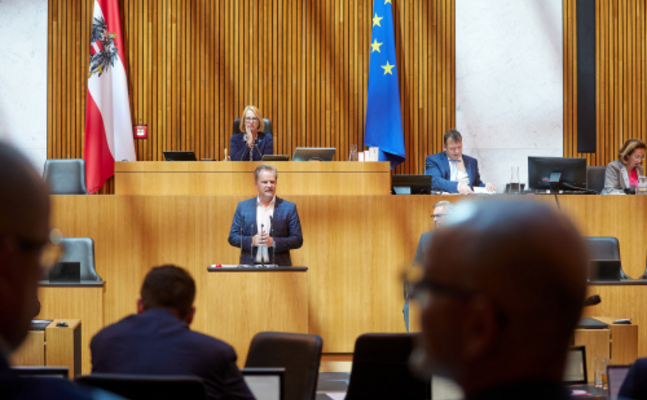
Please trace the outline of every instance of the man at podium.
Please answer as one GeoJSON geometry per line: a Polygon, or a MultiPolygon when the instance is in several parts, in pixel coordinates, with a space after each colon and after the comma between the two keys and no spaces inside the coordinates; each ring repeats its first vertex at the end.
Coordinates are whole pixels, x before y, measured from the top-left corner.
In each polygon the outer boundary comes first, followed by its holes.
{"type": "Polygon", "coordinates": [[[281,266],[291,266],[290,250],[300,248],[303,242],[300,221],[295,203],[276,197],[277,171],[273,166],[264,164],[257,167],[254,173],[255,179],[254,184],[258,192],[258,196],[238,203],[230,231],[228,240],[229,244],[235,247],[242,247],[240,264],[275,264],[281,266]]]}

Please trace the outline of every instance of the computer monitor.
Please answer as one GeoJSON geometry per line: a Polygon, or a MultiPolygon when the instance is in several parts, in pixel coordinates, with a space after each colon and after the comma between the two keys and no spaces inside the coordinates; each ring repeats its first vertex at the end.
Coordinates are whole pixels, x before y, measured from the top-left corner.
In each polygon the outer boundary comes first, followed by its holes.
{"type": "Polygon", "coordinates": [[[166,161],[197,161],[196,154],[192,151],[163,151],[164,156],[166,161]]]}
{"type": "Polygon", "coordinates": [[[585,346],[571,346],[567,354],[566,368],[565,368],[563,381],[567,384],[588,384],[586,364],[585,346]]]}
{"type": "Polygon", "coordinates": [[[607,400],[618,400],[619,391],[625,379],[630,368],[630,365],[607,365],[607,377],[608,387],[607,400]]]}
{"type": "Polygon", "coordinates": [[[252,368],[248,367],[241,370],[245,382],[257,400],[284,400],[284,382],[285,368],[280,367],[272,368],[252,368]]]}
{"type": "Polygon", "coordinates": [[[432,176],[428,175],[392,175],[392,194],[431,194],[431,182],[432,176]]]}
{"type": "Polygon", "coordinates": [[[531,190],[542,190],[549,189],[552,191],[556,191],[560,189],[586,190],[586,158],[551,157],[528,157],[528,185],[531,190]]]}
{"type": "Polygon", "coordinates": [[[336,150],[336,148],[315,148],[297,147],[292,157],[292,161],[332,161],[336,150]]]}

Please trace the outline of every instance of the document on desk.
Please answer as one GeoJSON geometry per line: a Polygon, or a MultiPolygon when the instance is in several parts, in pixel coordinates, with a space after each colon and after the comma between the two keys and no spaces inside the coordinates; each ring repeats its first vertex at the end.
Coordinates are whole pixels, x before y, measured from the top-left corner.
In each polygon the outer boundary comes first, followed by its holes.
{"type": "Polygon", "coordinates": [[[489,191],[484,187],[474,187],[473,190],[475,194],[486,194],[490,195],[495,194],[497,193],[494,191],[489,191]]]}

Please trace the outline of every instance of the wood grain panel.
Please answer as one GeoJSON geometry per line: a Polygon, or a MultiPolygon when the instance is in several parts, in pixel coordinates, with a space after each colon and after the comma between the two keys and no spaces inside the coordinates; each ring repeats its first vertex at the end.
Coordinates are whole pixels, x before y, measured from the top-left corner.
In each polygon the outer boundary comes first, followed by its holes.
{"type": "Polygon", "coordinates": [[[206,284],[205,289],[198,292],[199,302],[204,307],[196,314],[195,327],[201,327],[204,333],[220,338],[233,346],[238,356],[238,366],[244,365],[251,340],[256,333],[266,331],[308,333],[308,322],[309,304],[303,299],[309,299],[307,271],[295,272],[262,272],[211,272],[205,278],[206,284]]]}
{"type": "MultiPolygon", "coordinates": [[[[226,0],[217,2],[202,0],[121,0],[120,4],[133,123],[148,125],[149,139],[136,141],[137,160],[150,161],[163,160],[162,150],[194,150],[199,158],[221,159],[231,137],[231,123],[247,104],[256,104],[273,123],[275,153],[291,155],[297,146],[337,147],[336,160],[346,160],[352,144],[363,145],[372,10],[373,0],[226,0]]],[[[442,133],[455,125],[455,44],[454,0],[393,0],[401,102],[407,159],[396,173],[424,173],[424,157],[442,149],[442,133]]],[[[48,53],[48,158],[82,158],[92,0],[49,0],[48,53]]],[[[100,193],[114,193],[114,182],[110,180],[100,193]]]]}
{"type": "Polygon", "coordinates": [[[41,311],[37,318],[42,319],[77,319],[81,321],[82,337],[81,342],[82,374],[89,374],[91,370],[91,361],[89,345],[91,339],[104,325],[104,294],[105,288],[103,287],[41,286],[39,290],[39,299],[41,303],[41,311]]]}
{"type": "Polygon", "coordinates": [[[564,155],[572,157],[586,157],[589,166],[604,166],[617,158],[618,151],[624,142],[631,138],[647,139],[647,91],[646,87],[647,65],[647,4],[642,0],[596,0],[596,75],[597,147],[595,153],[577,153],[577,89],[576,60],[577,49],[576,34],[576,0],[563,0],[564,39],[564,155]]]}
{"type": "Polygon", "coordinates": [[[594,306],[586,307],[583,313],[584,317],[603,316],[611,316],[615,318],[631,318],[633,324],[638,326],[638,357],[647,357],[647,309],[644,305],[643,299],[647,296],[647,285],[594,285],[589,288],[590,295],[597,294],[603,299],[600,304],[594,306]]]}
{"type": "MultiPolygon", "coordinates": [[[[323,336],[325,352],[344,353],[352,352],[356,337],[365,332],[401,332],[405,330],[401,311],[404,301],[400,275],[412,262],[420,235],[430,229],[432,207],[438,200],[463,201],[463,196],[325,196],[285,196],[298,205],[304,238],[303,247],[292,252],[293,265],[309,266],[308,281],[309,332],[323,336]]],[[[107,282],[104,299],[105,323],[111,323],[135,311],[135,304],[144,275],[153,266],[168,263],[175,263],[188,269],[198,284],[197,310],[206,310],[220,293],[208,287],[207,266],[215,263],[232,264],[237,262],[239,253],[227,240],[236,204],[246,196],[53,196],[57,225],[74,237],[76,231],[96,238],[97,264],[102,266],[99,272],[107,282]],[[98,215],[108,215],[115,209],[114,219],[96,223],[90,208],[98,215]]],[[[647,251],[642,235],[634,233],[647,231],[647,218],[638,210],[647,210],[647,196],[558,196],[559,206],[573,219],[585,236],[617,236],[620,242],[623,267],[630,276],[638,277],[645,266],[644,256],[647,251]],[[610,209],[618,210],[613,219],[591,218],[610,209]]],[[[615,308],[598,310],[594,314],[634,318],[638,326],[647,325],[647,316],[642,316],[639,298],[646,287],[622,286],[607,300],[604,292],[603,303],[615,308]]],[[[553,196],[517,196],[518,201],[541,201],[558,206],[553,196]]],[[[639,330],[640,355],[647,355],[647,330],[639,330]]],[[[208,322],[199,317],[194,325],[197,330],[206,331],[208,322]]]]}
{"type": "MultiPolygon", "coordinates": [[[[115,190],[116,195],[242,195],[253,196],[258,193],[254,185],[254,172],[260,162],[211,162],[207,163],[185,162],[123,162],[116,165],[115,190]]],[[[391,177],[388,162],[347,162],[271,162],[277,169],[278,177],[277,186],[283,195],[382,195],[389,194],[391,190],[391,177]]]]}

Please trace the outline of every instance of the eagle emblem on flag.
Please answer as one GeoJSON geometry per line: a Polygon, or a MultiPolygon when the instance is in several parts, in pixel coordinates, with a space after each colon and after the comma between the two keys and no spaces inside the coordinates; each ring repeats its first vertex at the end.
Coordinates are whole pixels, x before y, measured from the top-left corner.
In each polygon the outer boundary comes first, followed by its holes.
{"type": "Polygon", "coordinates": [[[118,58],[118,49],[115,44],[115,40],[116,34],[108,32],[106,21],[103,17],[98,18],[94,18],[93,22],[90,45],[90,56],[89,77],[96,73],[100,77],[102,73],[112,66],[118,58]]]}

